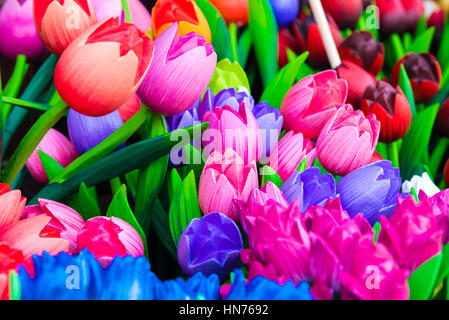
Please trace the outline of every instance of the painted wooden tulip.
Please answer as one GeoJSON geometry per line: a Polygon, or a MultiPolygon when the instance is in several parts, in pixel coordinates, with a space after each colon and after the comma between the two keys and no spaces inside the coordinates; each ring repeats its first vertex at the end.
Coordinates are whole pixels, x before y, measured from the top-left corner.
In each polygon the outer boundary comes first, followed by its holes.
{"type": "Polygon", "coordinates": [[[57,55],[61,55],[70,43],[97,22],[97,20],[93,6],[90,0],[34,0],[34,14],[37,30],[41,39],[49,51],[57,55]]]}
{"type": "Polygon", "coordinates": [[[90,116],[102,116],[110,113],[124,105],[135,93],[142,82],[150,67],[154,49],[151,39],[138,30],[136,26],[128,23],[119,24],[118,18],[111,18],[98,24],[78,38],[68,47],[58,62],[55,72],[54,81],[58,92],[66,103],[77,112],[90,116]]]}
{"type": "Polygon", "coordinates": [[[365,115],[375,114],[377,119],[381,124],[379,141],[389,143],[401,139],[407,132],[410,126],[412,119],[412,115],[410,105],[402,90],[398,87],[394,88],[386,82],[380,81],[374,86],[369,86],[365,92],[361,105],[361,109],[365,115]]]}
{"type": "Polygon", "coordinates": [[[383,43],[377,43],[372,33],[368,31],[354,31],[350,36],[345,39],[339,48],[339,52],[342,59],[353,62],[367,71],[376,76],[381,70],[383,66],[385,54],[385,49],[383,43]]]}
{"type": "MultiPolygon", "coordinates": [[[[309,55],[308,61],[313,68],[324,69],[329,67],[329,61],[322,41],[320,32],[314,18],[310,16],[303,16],[293,23],[294,33],[300,48],[301,52],[308,51],[309,55]]],[[[341,44],[342,38],[338,27],[332,18],[328,16],[328,19],[331,32],[337,47],[341,44]]]]}
{"type": "Polygon", "coordinates": [[[124,122],[126,122],[141,109],[141,104],[140,99],[136,96],[138,95],[133,95],[128,101],[117,110],[119,114],[123,121],[124,122]]]}
{"type": "Polygon", "coordinates": [[[331,15],[337,24],[341,29],[354,28],[362,14],[363,8],[363,0],[326,0],[321,2],[324,9],[327,13],[331,15]]]}
{"type": "Polygon", "coordinates": [[[36,29],[33,12],[33,0],[5,0],[0,9],[0,54],[14,60],[19,54],[24,54],[30,60],[38,58],[46,52],[44,45],[40,39],[36,29]]]}
{"type": "Polygon", "coordinates": [[[229,0],[225,1],[221,0],[209,0],[219,11],[227,23],[234,23],[238,26],[245,26],[248,22],[248,1],[244,0],[229,0]]]}
{"type": "Polygon", "coordinates": [[[424,1],[420,0],[376,0],[376,6],[378,7],[380,16],[380,32],[386,35],[397,33],[409,32],[414,31],[419,20],[424,14],[424,1]]]}
{"type": "Polygon", "coordinates": [[[399,81],[399,77],[401,66],[404,66],[411,83],[416,103],[426,103],[431,101],[439,91],[442,79],[442,73],[440,65],[436,58],[431,53],[420,53],[422,54],[409,53],[396,63],[393,69],[391,77],[391,82],[393,86],[397,86],[399,81]]]}
{"type": "Polygon", "coordinates": [[[211,43],[211,32],[207,21],[204,15],[194,0],[158,0],[152,10],[152,29],[154,37],[155,38],[159,37],[165,30],[175,23],[179,26],[178,31],[180,36],[193,32],[203,36],[207,43],[211,43]]]}
{"type": "Polygon", "coordinates": [[[347,105],[343,108],[340,108],[328,122],[321,132],[316,145],[318,161],[330,172],[340,175],[345,175],[369,163],[373,155],[376,148],[380,132],[380,123],[373,114],[366,117],[360,110],[354,111],[351,105],[347,105]]]}
{"type": "Polygon", "coordinates": [[[78,154],[70,141],[60,132],[52,128],[48,132],[41,141],[26,163],[26,166],[34,179],[43,184],[48,183],[48,179],[38,153],[39,149],[40,150],[55,160],[64,167],[68,166],[72,162],[78,157],[78,154]]]}
{"type": "Polygon", "coordinates": [[[342,65],[336,68],[339,78],[347,81],[348,85],[348,90],[347,103],[352,104],[355,108],[359,108],[364,94],[366,90],[369,86],[375,86],[377,82],[376,78],[370,73],[351,61],[343,60],[342,65]]]}
{"type": "Polygon", "coordinates": [[[281,29],[288,27],[297,17],[299,12],[300,6],[301,1],[297,0],[270,0],[270,2],[274,12],[278,26],[281,29]]]}
{"type": "Polygon", "coordinates": [[[212,46],[205,41],[203,37],[193,32],[180,37],[178,35],[178,26],[175,22],[157,38],[154,43],[155,50],[153,62],[148,73],[138,91],[138,96],[145,105],[153,111],[165,115],[175,115],[183,112],[190,108],[201,96],[205,90],[214,72],[217,60],[217,56],[212,46]]]}

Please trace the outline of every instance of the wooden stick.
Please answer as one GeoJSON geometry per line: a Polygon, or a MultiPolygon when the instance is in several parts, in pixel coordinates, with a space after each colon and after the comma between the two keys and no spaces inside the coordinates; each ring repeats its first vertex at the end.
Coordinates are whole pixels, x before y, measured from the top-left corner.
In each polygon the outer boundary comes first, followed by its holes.
{"type": "Polygon", "coordinates": [[[341,65],[341,60],[335,43],[330,29],[329,24],[327,19],[322,5],[320,0],[309,0],[310,7],[316,22],[320,31],[321,36],[329,61],[332,68],[336,68],[341,65]]]}

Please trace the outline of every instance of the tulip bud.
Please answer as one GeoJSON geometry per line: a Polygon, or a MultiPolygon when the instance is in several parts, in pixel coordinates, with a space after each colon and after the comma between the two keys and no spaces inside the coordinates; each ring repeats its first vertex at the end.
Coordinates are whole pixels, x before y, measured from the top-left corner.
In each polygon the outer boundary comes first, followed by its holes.
{"type": "Polygon", "coordinates": [[[294,85],[288,92],[282,101],[281,112],[284,118],[284,127],[288,130],[292,130],[303,133],[306,138],[314,139],[317,138],[325,124],[346,101],[348,90],[348,85],[346,81],[338,79],[336,71],[328,70],[307,77],[294,85]]]}
{"type": "MultiPolygon", "coordinates": [[[[324,69],[328,67],[329,63],[320,32],[314,18],[310,16],[306,16],[305,18],[296,20],[293,25],[295,36],[302,52],[307,51],[309,52],[309,56],[308,61],[312,67],[319,69],[324,69]]],[[[337,47],[341,45],[342,39],[339,29],[332,18],[328,16],[328,19],[331,32],[337,47]]]]}
{"type": "Polygon", "coordinates": [[[48,179],[38,153],[38,150],[40,150],[55,160],[64,167],[68,166],[72,162],[78,157],[78,155],[73,145],[63,134],[52,128],[51,128],[41,141],[26,163],[26,166],[34,179],[43,184],[48,183],[48,179]]]}
{"type": "Polygon", "coordinates": [[[191,33],[178,37],[177,33],[178,25],[174,23],[154,41],[155,51],[154,60],[146,77],[138,91],[138,96],[145,105],[152,110],[161,114],[168,115],[175,115],[184,112],[189,108],[199,99],[206,88],[213,74],[216,65],[217,57],[212,46],[205,42],[204,38],[195,33],[191,33]]]}
{"type": "Polygon", "coordinates": [[[414,31],[419,20],[424,14],[424,1],[420,0],[376,0],[376,6],[378,7],[380,16],[380,30],[383,34],[387,35],[395,33],[411,32],[414,31]]]}
{"type": "Polygon", "coordinates": [[[379,81],[376,86],[369,86],[364,95],[361,105],[361,109],[365,115],[375,114],[381,125],[380,138],[378,139],[382,142],[389,143],[401,139],[407,132],[410,126],[412,119],[411,109],[407,99],[399,86],[395,89],[389,84],[383,81],[379,81]]]}
{"type": "Polygon", "coordinates": [[[96,23],[97,20],[93,6],[90,0],[34,0],[34,14],[37,30],[42,41],[50,52],[60,56],[73,40],[79,36],[96,23]]]}
{"type": "Polygon", "coordinates": [[[136,26],[126,23],[120,25],[117,18],[111,18],[98,24],[76,39],[66,50],[59,60],[55,72],[55,85],[58,92],[66,103],[77,112],[89,116],[102,116],[110,113],[124,105],[132,96],[140,85],[149,69],[152,59],[154,49],[150,38],[139,31],[136,26]]]}
{"type": "Polygon", "coordinates": [[[279,109],[270,107],[267,102],[261,102],[253,107],[252,111],[256,120],[262,136],[262,157],[269,157],[276,144],[278,143],[283,124],[283,116],[281,116],[279,109]]]}
{"type": "Polygon", "coordinates": [[[331,15],[340,29],[354,28],[359,20],[362,14],[363,8],[363,0],[326,0],[322,2],[324,10],[331,15]]]}
{"type": "Polygon", "coordinates": [[[134,257],[143,256],[144,252],[144,247],[141,238],[135,229],[123,220],[115,217],[95,217],[88,220],[78,234],[77,239],[79,250],[87,248],[104,268],[108,266],[116,256],[123,257],[129,255],[134,257]]]}
{"type": "Polygon", "coordinates": [[[279,142],[275,149],[272,152],[269,158],[268,165],[275,170],[283,181],[286,181],[299,166],[304,159],[307,158],[307,168],[312,167],[316,155],[316,151],[311,141],[303,137],[302,133],[294,133],[293,131],[289,131],[279,142]]]}
{"type": "Polygon", "coordinates": [[[230,0],[226,1],[220,0],[210,0],[210,3],[214,5],[218,10],[228,24],[230,23],[234,23],[238,26],[245,26],[248,22],[248,1],[244,0],[230,0]]]}
{"type": "Polygon", "coordinates": [[[333,117],[328,122],[321,132],[316,144],[317,156],[321,165],[330,172],[340,175],[345,175],[369,163],[370,160],[376,148],[380,132],[380,122],[376,120],[376,115],[365,116],[360,110],[353,111],[351,104],[344,107],[339,109],[333,117]]]}
{"type": "Polygon", "coordinates": [[[423,172],[422,176],[414,175],[410,181],[405,181],[402,185],[402,192],[405,193],[410,193],[413,187],[417,195],[419,194],[421,190],[429,197],[431,197],[435,195],[440,192],[440,190],[435,184],[430,177],[427,172],[423,172]]]}
{"type": "Polygon", "coordinates": [[[213,212],[221,212],[235,221],[238,219],[238,214],[234,209],[233,199],[237,199],[246,202],[252,190],[258,187],[258,179],[256,163],[244,164],[242,159],[231,149],[227,149],[223,154],[216,152],[211,155],[208,159],[203,170],[200,180],[198,192],[199,204],[203,213],[206,214],[213,212]]]}
{"type": "Polygon", "coordinates": [[[33,8],[33,0],[24,0],[20,1],[16,0],[5,0],[0,9],[0,34],[2,35],[0,38],[0,53],[10,59],[14,59],[20,54],[26,55],[28,60],[32,60],[41,57],[46,51],[44,46],[38,35],[34,21],[33,8]]]}
{"type": "Polygon", "coordinates": [[[224,89],[220,91],[215,95],[209,87],[207,89],[201,101],[200,105],[198,109],[198,115],[200,120],[204,120],[204,117],[207,112],[213,112],[216,107],[221,107],[228,106],[235,110],[239,112],[240,104],[243,103],[248,106],[252,109],[254,105],[254,98],[250,96],[245,92],[238,92],[233,88],[224,89]]]}
{"type": "Polygon", "coordinates": [[[67,122],[70,139],[78,153],[80,155],[95,147],[124,124],[117,110],[107,115],[99,117],[91,117],[83,115],[71,109],[68,112],[67,122]]]}
{"type": "Polygon", "coordinates": [[[230,273],[241,265],[240,258],[240,252],[243,248],[243,239],[237,226],[231,219],[220,213],[211,213],[199,219],[193,219],[182,233],[178,244],[177,251],[179,263],[182,269],[189,277],[198,272],[202,272],[206,276],[217,274],[222,281],[226,280],[230,273]]]}
{"type": "Polygon", "coordinates": [[[256,119],[248,106],[242,101],[238,112],[228,106],[221,107],[216,107],[213,112],[206,112],[202,121],[210,123],[208,129],[204,132],[202,137],[203,141],[204,154],[208,155],[217,150],[220,154],[229,148],[234,150],[245,163],[257,162],[261,158],[263,144],[262,137],[256,119]]]}
{"type": "Polygon", "coordinates": [[[21,219],[27,219],[38,215],[45,214],[51,217],[51,220],[41,232],[41,234],[56,234],[61,238],[70,242],[70,247],[69,249],[72,254],[78,254],[77,234],[84,225],[84,220],[79,214],[79,213],[64,204],[49,200],[43,199],[38,200],[39,205],[26,206],[22,214],[21,219]]]}
{"type": "Polygon", "coordinates": [[[138,97],[134,93],[128,101],[117,110],[124,124],[126,122],[133,116],[141,109],[141,103],[138,97]]]}
{"type": "Polygon", "coordinates": [[[257,209],[257,207],[262,207],[274,203],[278,204],[279,206],[288,209],[289,205],[281,190],[275,184],[270,181],[268,181],[261,189],[255,188],[252,190],[250,195],[246,203],[242,201],[238,200],[233,200],[238,207],[240,212],[240,221],[243,221],[247,212],[251,212],[253,209],[257,209]]]}
{"type": "Polygon", "coordinates": [[[290,204],[291,204],[297,199],[299,199],[301,212],[305,212],[310,206],[323,206],[329,198],[334,199],[336,196],[336,191],[335,180],[331,174],[321,175],[319,168],[313,167],[301,173],[296,170],[284,184],[281,189],[290,204]]]}
{"type": "Polygon", "coordinates": [[[287,27],[295,20],[298,15],[300,6],[300,0],[270,0],[271,5],[273,9],[276,20],[279,28],[282,29],[287,27]]]}
{"type": "Polygon", "coordinates": [[[343,80],[346,80],[348,85],[348,90],[347,103],[352,104],[355,108],[359,108],[364,94],[366,90],[369,86],[375,86],[377,82],[375,77],[370,73],[365,70],[354,63],[344,59],[342,65],[337,68],[338,77],[343,80]]]}
{"type": "Polygon", "coordinates": [[[187,34],[193,32],[204,37],[207,43],[211,44],[211,32],[207,21],[204,15],[194,0],[158,0],[152,10],[152,29],[155,40],[158,37],[173,24],[177,23],[179,27],[177,31],[179,37],[187,34]]]}
{"type": "Polygon", "coordinates": [[[341,59],[353,62],[375,76],[380,72],[383,66],[385,53],[385,49],[383,43],[377,43],[372,33],[368,31],[354,31],[350,36],[346,38],[340,46],[339,51],[341,59]]]}
{"type": "Polygon", "coordinates": [[[343,208],[353,217],[361,212],[372,225],[379,220],[380,214],[388,217],[393,213],[396,208],[401,182],[398,168],[393,168],[391,161],[379,161],[360,168],[343,177],[337,186],[337,193],[340,197],[343,208]]]}
{"type": "Polygon", "coordinates": [[[422,54],[409,53],[396,63],[393,69],[391,77],[391,82],[393,86],[397,86],[399,81],[399,77],[401,66],[404,65],[404,67],[410,80],[416,103],[426,103],[432,100],[433,98],[439,91],[442,79],[442,74],[440,66],[436,58],[431,53],[420,53],[422,54]]]}

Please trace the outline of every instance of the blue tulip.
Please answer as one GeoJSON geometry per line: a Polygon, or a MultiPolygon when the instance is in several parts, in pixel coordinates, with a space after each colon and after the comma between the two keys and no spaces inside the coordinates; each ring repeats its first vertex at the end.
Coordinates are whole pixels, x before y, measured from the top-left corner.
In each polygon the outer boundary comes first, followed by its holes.
{"type": "Polygon", "coordinates": [[[299,12],[300,6],[300,0],[270,0],[273,9],[279,28],[284,28],[289,26],[297,17],[299,12]]]}

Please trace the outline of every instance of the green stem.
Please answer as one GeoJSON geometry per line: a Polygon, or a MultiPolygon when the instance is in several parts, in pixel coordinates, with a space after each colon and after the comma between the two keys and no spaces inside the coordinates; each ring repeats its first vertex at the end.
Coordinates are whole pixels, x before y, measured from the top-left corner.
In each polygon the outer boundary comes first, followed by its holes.
{"type": "Polygon", "coordinates": [[[2,106],[4,106],[7,104],[36,110],[41,111],[46,111],[51,107],[49,106],[44,104],[31,102],[16,98],[12,97],[1,96],[2,103],[6,103],[2,106]]]}
{"type": "Polygon", "coordinates": [[[392,143],[387,144],[389,158],[392,163],[393,167],[399,168],[399,155],[396,142],[392,142],[392,143]]]}
{"type": "Polygon", "coordinates": [[[110,180],[110,183],[112,194],[115,195],[119,189],[120,189],[122,184],[121,181],[120,177],[115,177],[110,180]]]}
{"type": "Polygon", "coordinates": [[[238,63],[239,59],[238,54],[238,48],[237,50],[238,45],[237,32],[237,27],[234,23],[230,23],[229,26],[230,43],[232,56],[233,60],[232,62],[237,61],[238,63]]]}
{"type": "Polygon", "coordinates": [[[394,34],[391,36],[391,40],[395,54],[396,61],[400,60],[405,54],[404,48],[400,37],[398,34],[394,34]]]}
{"type": "Polygon", "coordinates": [[[432,173],[433,176],[436,176],[437,173],[447,149],[449,145],[449,139],[447,138],[441,138],[438,143],[433,152],[430,159],[430,169],[432,173]]]}
{"type": "Polygon", "coordinates": [[[126,0],[121,0],[122,4],[122,8],[125,13],[125,22],[132,23],[132,19],[131,14],[129,8],[128,1],[126,0]]]}
{"type": "Polygon", "coordinates": [[[7,165],[2,174],[2,181],[10,185],[13,183],[18,174],[25,164],[28,159],[36,148],[47,132],[64,116],[68,109],[66,105],[61,103],[56,105],[51,108],[40,117],[27,133],[20,143],[13,155],[9,160],[7,165]]]}

